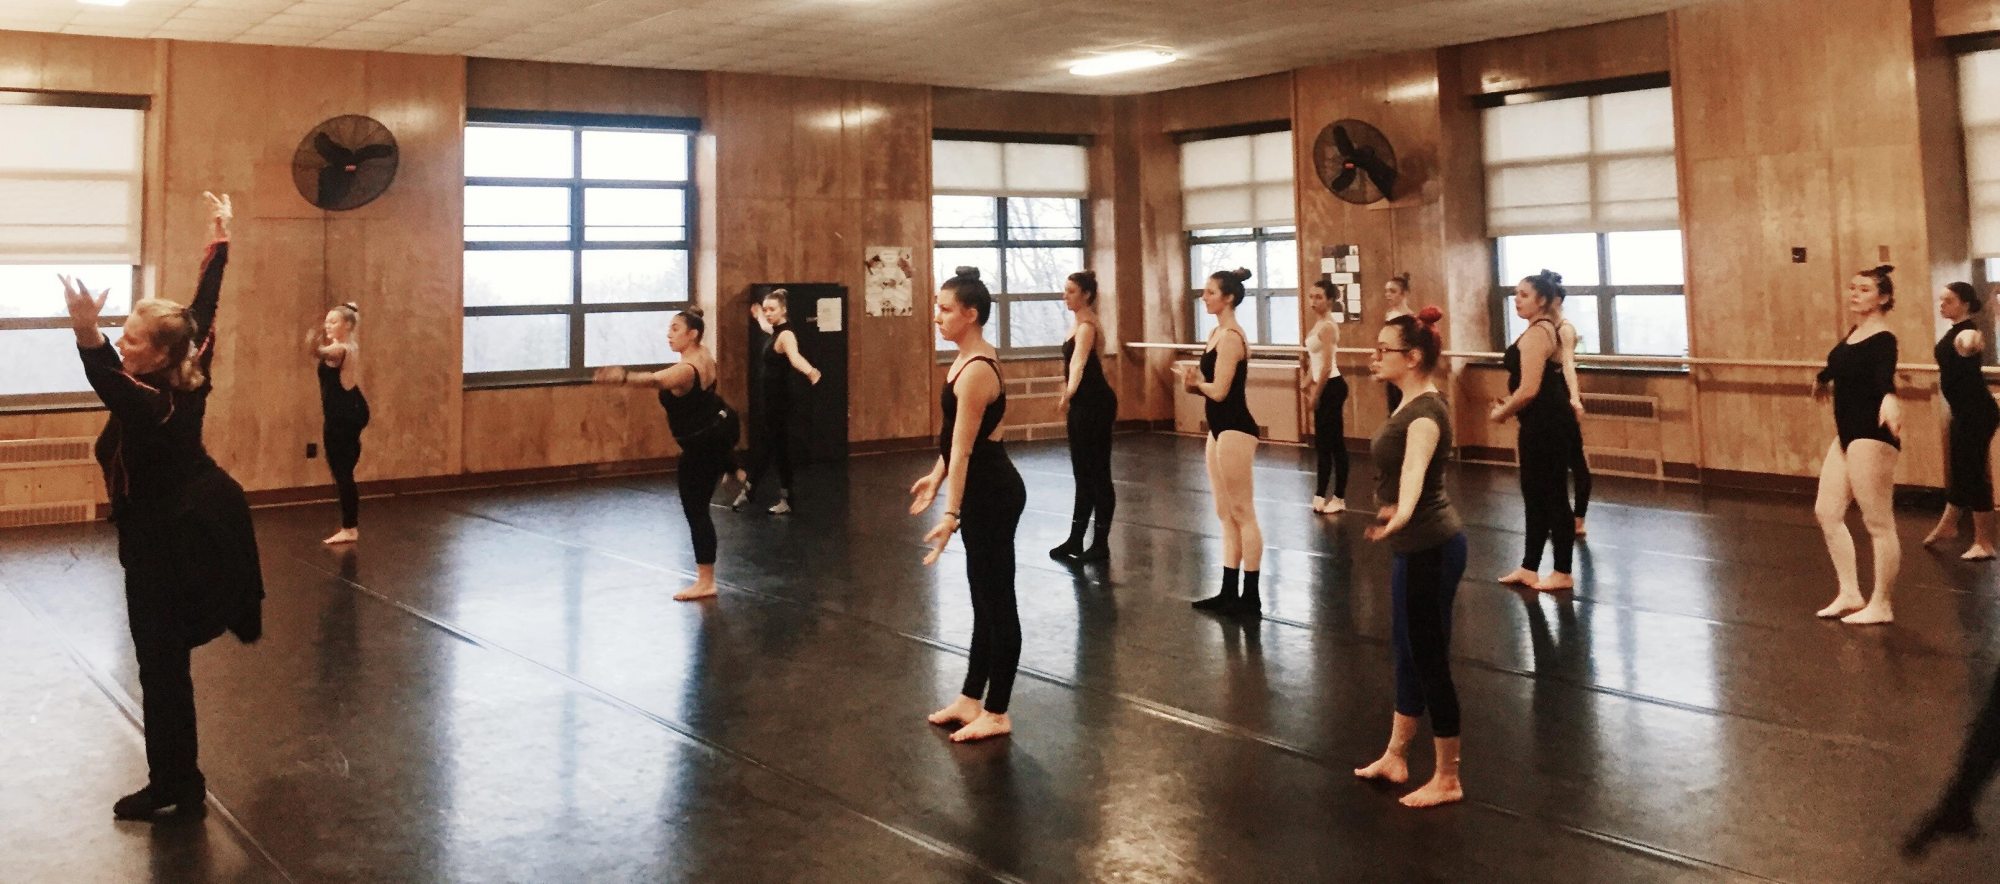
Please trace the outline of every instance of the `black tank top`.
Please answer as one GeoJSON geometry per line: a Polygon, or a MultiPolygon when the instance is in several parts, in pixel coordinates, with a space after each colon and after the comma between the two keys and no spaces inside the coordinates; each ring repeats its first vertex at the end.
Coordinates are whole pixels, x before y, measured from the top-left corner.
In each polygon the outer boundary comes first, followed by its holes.
{"type": "MultiPolygon", "coordinates": [[[[1560,358],[1562,342],[1554,324],[1545,319],[1536,321],[1521,337],[1534,333],[1535,326],[1546,326],[1552,339],[1555,358],[1551,358],[1544,367],[1540,386],[1535,397],[1518,412],[1519,419],[1523,425],[1541,425],[1547,422],[1560,422],[1565,414],[1572,414],[1569,404],[1570,394],[1560,358]]],[[[1508,374],[1508,389],[1510,393],[1518,391],[1522,381],[1523,369],[1520,345],[1518,337],[1505,351],[1503,361],[1508,374]]]]}
{"type": "MultiPolygon", "coordinates": [[[[1081,378],[1074,399],[1086,401],[1103,401],[1113,397],[1113,391],[1103,371],[1097,347],[1093,348],[1087,355],[1081,378]]],[[[1076,337],[1073,335],[1062,344],[1062,360],[1066,373],[1073,358],[1076,347],[1076,337]]],[[[1078,325],[1092,325],[1095,329],[1095,323],[1084,323],[1078,325]]]]}
{"type": "Polygon", "coordinates": [[[343,387],[340,367],[327,365],[323,360],[318,362],[317,375],[325,420],[335,422],[366,423],[368,419],[368,408],[366,400],[359,386],[350,390],[343,387]]]}
{"type": "Polygon", "coordinates": [[[667,389],[660,389],[658,399],[665,412],[670,432],[678,440],[687,439],[713,428],[726,417],[727,409],[716,392],[717,382],[703,383],[699,369],[695,369],[695,382],[686,393],[677,395],[667,389]]]}
{"type": "Polygon", "coordinates": [[[1981,356],[1977,353],[1965,357],[1958,353],[1954,344],[1956,338],[1961,332],[1974,329],[1976,324],[1969,319],[1952,326],[1934,347],[1934,355],[1940,370],[1940,389],[1949,406],[1953,417],[1963,419],[2000,417],[2000,408],[1988,390],[1981,373],[1981,356]]]}
{"type": "Polygon", "coordinates": [[[976,356],[970,358],[958,371],[947,379],[940,392],[940,405],[942,420],[938,441],[940,454],[949,460],[958,411],[958,400],[954,389],[956,380],[975,362],[985,362],[992,366],[999,384],[999,391],[994,401],[987,406],[982,416],[974,444],[975,452],[990,445],[998,445],[997,441],[989,438],[1002,422],[1006,409],[1006,394],[1004,380],[1000,375],[999,366],[991,357],[976,356]]]}
{"type": "MultiPolygon", "coordinates": [[[[1250,356],[1246,342],[1244,355],[1235,368],[1224,398],[1219,401],[1203,396],[1206,417],[1212,437],[1219,437],[1223,431],[1236,430],[1258,437],[1259,429],[1247,406],[1247,373],[1250,356]]],[[[1212,347],[1203,353],[1199,364],[1205,382],[1214,383],[1218,358],[1216,348],[1212,347]]]]}
{"type": "Polygon", "coordinates": [[[787,397],[790,392],[790,375],[793,370],[788,356],[778,350],[778,341],[783,333],[790,330],[789,323],[779,323],[773,327],[766,341],[762,355],[763,369],[763,383],[767,397],[787,397]]]}

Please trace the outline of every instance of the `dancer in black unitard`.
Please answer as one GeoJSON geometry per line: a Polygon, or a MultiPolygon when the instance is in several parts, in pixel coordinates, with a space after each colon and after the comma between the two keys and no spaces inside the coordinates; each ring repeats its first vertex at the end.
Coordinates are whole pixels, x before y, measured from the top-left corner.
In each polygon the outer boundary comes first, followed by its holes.
{"type": "Polygon", "coordinates": [[[1380,759],[1354,772],[1359,777],[1401,784],[1408,778],[1407,750],[1425,713],[1431,715],[1436,761],[1435,774],[1428,784],[1400,799],[1406,807],[1429,807],[1463,799],[1459,776],[1460,710],[1448,663],[1454,596],[1466,566],[1468,545],[1462,522],[1444,489],[1445,469],[1453,450],[1453,433],[1448,408],[1433,379],[1442,349],[1436,326],[1443,314],[1435,307],[1426,307],[1419,315],[1394,318],[1380,331],[1371,368],[1375,375],[1403,389],[1407,396],[1373,437],[1372,452],[1377,478],[1378,524],[1367,531],[1368,539],[1387,542],[1394,553],[1391,567],[1392,637],[1395,659],[1395,711],[1388,745],[1380,759]]]}
{"type": "Polygon", "coordinates": [[[1557,289],[1564,294],[1557,302],[1554,317],[1557,322],[1560,360],[1569,402],[1563,417],[1565,431],[1570,439],[1567,447],[1569,458],[1568,471],[1574,486],[1574,533],[1579,540],[1587,534],[1585,522],[1593,485],[1593,477],[1588,464],[1581,426],[1584,413],[1576,365],[1576,355],[1580,336],[1575,326],[1562,316],[1562,305],[1567,290],[1557,289]]]}
{"type": "Polygon", "coordinates": [[[714,357],[704,345],[705,319],[699,307],[677,313],[668,330],[668,345],[681,359],[660,371],[636,371],[616,366],[597,369],[595,383],[656,388],[671,432],[682,452],[676,467],[678,493],[689,527],[697,570],[697,581],[673,595],[674,600],[691,601],[717,595],[715,572],[718,540],[709,506],[721,477],[733,472],[742,480],[743,472],[735,464],[734,446],[740,433],[740,420],[716,392],[719,381],[714,357]]]}
{"type": "Polygon", "coordinates": [[[1995,516],[1989,451],[1996,429],[2000,429],[2000,412],[1982,374],[1984,342],[1974,317],[1982,308],[1982,300],[1971,284],[1953,281],[1939,296],[1940,314],[1953,324],[1933,349],[1940,372],[1940,391],[1948,406],[1950,417],[1947,434],[1947,503],[1939,522],[1924,541],[1925,547],[1957,536],[1961,515],[1970,512],[1974,528],[1974,540],[1960,558],[1970,561],[1992,560],[1995,555],[1995,516]]]}
{"type": "Polygon", "coordinates": [[[1350,390],[1337,365],[1338,328],[1343,314],[1333,311],[1332,283],[1318,279],[1309,288],[1306,302],[1309,314],[1316,319],[1304,337],[1307,400],[1313,404],[1313,430],[1317,463],[1315,493],[1310,507],[1315,513],[1336,514],[1346,511],[1345,498],[1350,464],[1344,425],[1344,409],[1350,390]]]}
{"type": "Polygon", "coordinates": [[[341,511],[341,529],[322,542],[329,545],[355,542],[358,538],[358,490],[354,473],[361,455],[361,435],[371,419],[368,402],[361,389],[362,363],[357,337],[359,317],[357,304],[344,303],[327,312],[321,327],[308,331],[308,344],[315,360],[323,414],[323,448],[336,487],[341,511]]]}
{"type": "Polygon", "coordinates": [[[1075,486],[1075,501],[1070,536],[1050,553],[1057,560],[1102,561],[1109,559],[1108,539],[1117,502],[1111,471],[1111,444],[1117,413],[1117,398],[1104,373],[1099,354],[1102,337],[1096,309],[1098,282],[1094,272],[1088,270],[1070,274],[1065,286],[1065,303],[1076,317],[1071,336],[1064,341],[1062,355],[1067,380],[1057,410],[1065,415],[1075,486]],[[1094,514],[1096,522],[1090,547],[1083,547],[1084,533],[1094,514]]]}
{"type": "Polygon", "coordinates": [[[1567,427],[1571,399],[1561,360],[1559,334],[1550,314],[1563,296],[1560,275],[1547,269],[1518,283],[1514,299],[1515,312],[1530,325],[1504,353],[1511,395],[1496,402],[1488,417],[1496,424],[1519,415],[1518,466],[1526,518],[1526,548],[1520,567],[1501,577],[1500,582],[1551,591],[1573,588],[1572,565],[1575,524],[1568,491],[1570,433],[1567,427]],[[1544,544],[1554,541],[1554,568],[1546,579],[1537,574],[1544,544]]]}
{"type": "Polygon", "coordinates": [[[138,820],[203,813],[206,780],[199,768],[190,652],[228,630],[248,644],[261,636],[262,581],[255,538],[244,490],[206,453],[202,436],[216,338],[215,319],[229,248],[230,201],[206,193],[213,237],[203,260],[195,299],[187,308],[168,300],[146,299],[134,304],[115,348],[100,330],[99,317],[107,299],[64,277],[65,296],[86,378],[111,415],[96,445],[118,531],[119,559],[124,568],[128,621],[137,658],[149,784],[113,804],[116,818],[138,820]]]}
{"type": "Polygon", "coordinates": [[[959,725],[950,738],[959,743],[1010,734],[1009,701],[1023,643],[1016,599],[1014,537],[1026,504],[1026,488],[998,436],[1007,404],[993,346],[984,339],[982,329],[992,312],[992,296],[974,267],[959,267],[955,277],[943,284],[936,300],[936,323],[943,338],[958,345],[957,357],[940,392],[941,426],[938,442],[940,456],[933,470],[912,484],[912,516],[926,512],[943,490],[947,510],[924,540],[931,545],[925,564],[937,562],[953,533],[962,531],[975,626],[961,696],[926,719],[934,725],[959,725]]]}
{"type": "Polygon", "coordinates": [[[1260,429],[1247,406],[1247,382],[1250,351],[1235,311],[1246,295],[1245,283],[1252,274],[1247,268],[1211,274],[1200,297],[1205,310],[1218,320],[1197,370],[1183,373],[1183,388],[1202,396],[1209,433],[1205,458],[1222,534],[1223,581],[1219,594],[1191,603],[1197,610],[1256,618],[1261,612],[1259,580],[1263,540],[1254,504],[1254,460],[1260,441],[1260,429]]]}
{"type": "Polygon", "coordinates": [[[1837,435],[1828,448],[1820,474],[1815,510],[1839,582],[1835,600],[1815,615],[1857,625],[1890,623],[1893,619],[1891,595],[1900,566],[1901,549],[1893,512],[1894,473],[1900,450],[1902,423],[1900,402],[1895,393],[1896,339],[1883,317],[1894,305],[1893,268],[1885,264],[1856,274],[1849,280],[1846,305],[1855,325],[1832,349],[1813,389],[1816,399],[1832,398],[1837,435]],[[1850,503],[1858,504],[1872,541],[1875,569],[1874,596],[1865,599],[1860,590],[1855,545],[1845,522],[1850,503]]]}
{"type": "Polygon", "coordinates": [[[762,300],[763,321],[770,327],[762,357],[762,436],[748,473],[748,478],[731,508],[740,510],[754,495],[753,485],[762,481],[774,465],[778,473],[781,497],[768,511],[780,515],[790,513],[794,478],[790,447],[790,417],[794,404],[790,382],[793,371],[803,376],[812,384],[818,384],[823,374],[801,354],[797,336],[788,323],[788,293],[783,289],[775,289],[762,300]]]}

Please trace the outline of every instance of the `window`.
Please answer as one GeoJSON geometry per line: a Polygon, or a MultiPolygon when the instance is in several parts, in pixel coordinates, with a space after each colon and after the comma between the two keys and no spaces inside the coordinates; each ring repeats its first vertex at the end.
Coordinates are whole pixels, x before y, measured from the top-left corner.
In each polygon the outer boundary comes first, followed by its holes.
{"type": "Polygon", "coordinates": [[[663,340],[672,315],[691,301],[692,121],[649,118],[587,117],[472,111],[466,131],[463,371],[475,382],[565,381],[586,378],[591,368],[609,365],[657,365],[674,358],[663,340]]]}
{"type": "MultiPolygon", "coordinates": [[[[1068,333],[1069,319],[1061,298],[1067,275],[1087,268],[1087,154],[1081,145],[935,139],[933,143],[933,271],[937,285],[950,278],[958,266],[976,266],[995,297],[994,313],[985,327],[985,337],[1002,355],[1039,355],[1057,352],[1068,333]]],[[[954,350],[954,345],[937,338],[939,351],[954,350]]]]}
{"type": "Polygon", "coordinates": [[[1244,302],[1237,307],[1237,318],[1252,343],[1295,344],[1300,342],[1299,259],[1294,222],[1294,174],[1291,132],[1281,132],[1189,141],[1180,145],[1184,227],[1188,232],[1191,328],[1197,341],[1205,341],[1217,323],[1201,306],[1198,297],[1210,273],[1241,268],[1252,270],[1244,302]]]}
{"type": "Polygon", "coordinates": [[[1547,268],[1562,274],[1568,293],[1563,314],[1578,329],[1578,352],[1635,355],[1688,356],[1685,270],[1679,221],[1670,88],[1660,88],[1497,106],[1483,114],[1489,236],[1494,238],[1496,346],[1505,347],[1526,327],[1513,310],[1511,298],[1517,281],[1547,268]]]}
{"type": "Polygon", "coordinates": [[[1972,233],[1972,250],[1974,257],[1985,261],[1985,281],[1996,282],[1996,264],[2000,264],[2000,49],[1966,54],[1960,58],[1961,116],[1964,132],[1972,233]]]}
{"type": "Polygon", "coordinates": [[[0,153],[0,405],[21,406],[82,404],[94,401],[78,360],[57,273],[75,275],[94,291],[110,290],[103,313],[108,335],[115,338],[139,285],[143,185],[144,99],[116,97],[0,92],[0,153]]]}

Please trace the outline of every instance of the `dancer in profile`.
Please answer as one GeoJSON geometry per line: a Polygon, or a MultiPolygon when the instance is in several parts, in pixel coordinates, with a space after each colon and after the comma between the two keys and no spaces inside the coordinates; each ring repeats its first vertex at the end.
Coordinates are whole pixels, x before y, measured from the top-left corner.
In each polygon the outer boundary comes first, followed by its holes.
{"type": "Polygon", "coordinates": [[[1109,559],[1108,539],[1117,502],[1111,471],[1111,445],[1117,413],[1117,398],[1103,370],[1099,354],[1103,339],[1096,309],[1099,283],[1094,272],[1086,270],[1071,274],[1065,284],[1064,300],[1074,317],[1073,330],[1061,349],[1066,381],[1057,411],[1065,415],[1075,486],[1075,500],[1070,536],[1049,554],[1057,560],[1104,561],[1109,559]],[[1094,515],[1095,526],[1090,547],[1083,547],[1085,530],[1094,515]]]}
{"type": "Polygon", "coordinates": [[[1344,408],[1350,390],[1337,365],[1337,329],[1341,315],[1332,310],[1333,298],[1332,283],[1317,279],[1309,289],[1306,304],[1315,321],[1304,337],[1306,353],[1306,397],[1313,405],[1314,444],[1317,457],[1316,483],[1311,508],[1314,513],[1336,514],[1346,511],[1345,498],[1350,464],[1344,427],[1344,408]]]}
{"type": "Polygon", "coordinates": [[[680,358],[676,363],[657,371],[636,371],[616,366],[597,369],[593,379],[598,384],[656,388],[669,428],[682,452],[676,467],[678,493],[691,536],[697,571],[697,581],[673,595],[674,600],[689,601],[716,596],[715,564],[718,550],[717,534],[709,504],[722,477],[731,473],[743,478],[735,463],[734,446],[740,432],[740,418],[716,394],[719,381],[715,360],[705,345],[705,319],[699,307],[680,311],[670,323],[667,344],[680,358]]]}
{"type": "Polygon", "coordinates": [[[1821,618],[1838,618],[1849,624],[1885,624],[1893,621],[1891,597],[1902,554],[1893,514],[1894,473],[1900,450],[1902,415],[1894,384],[1898,346],[1883,316],[1894,307],[1893,267],[1884,265],[1855,274],[1848,283],[1846,305],[1855,325],[1830,351],[1814,387],[1815,399],[1832,398],[1837,433],[1826,452],[1819,478],[1815,515],[1823,532],[1839,585],[1835,600],[1816,613],[1821,618]],[[1851,504],[1858,504],[1874,548],[1874,596],[1865,599],[1861,594],[1854,542],[1844,520],[1851,504]]]}
{"type": "Polygon", "coordinates": [[[960,743],[1010,734],[1009,702],[1021,652],[1022,638],[1015,592],[1015,534],[1026,503],[1025,485],[998,437],[1007,402],[994,347],[983,337],[983,326],[991,317],[993,299],[975,267],[959,267],[955,276],[943,284],[936,300],[936,324],[943,338],[959,348],[940,393],[939,459],[932,470],[912,484],[912,516],[927,511],[942,490],[946,505],[944,515],[924,539],[931,547],[924,564],[936,563],[953,533],[962,532],[974,620],[967,675],[959,697],[927,718],[932,725],[957,726],[950,739],[960,743]]]}
{"type": "Polygon", "coordinates": [[[795,372],[805,377],[810,384],[817,385],[823,375],[800,352],[797,335],[788,324],[788,291],[774,288],[762,301],[763,324],[768,325],[769,333],[762,356],[762,404],[764,408],[762,437],[754,453],[746,481],[731,509],[740,509],[753,498],[755,483],[760,483],[775,465],[780,485],[779,499],[768,511],[773,515],[792,513],[794,477],[790,448],[790,417],[794,404],[789,377],[795,372]]]}
{"type": "Polygon", "coordinates": [[[1183,374],[1184,389],[1202,396],[1209,433],[1206,462],[1222,534],[1223,579],[1219,594],[1192,603],[1195,609],[1221,614],[1255,617],[1262,613],[1259,583],[1262,542],[1254,501],[1254,463],[1260,440],[1259,428],[1248,409],[1246,388],[1250,355],[1246,337],[1235,315],[1246,294],[1244,283],[1252,276],[1249,269],[1211,273],[1201,296],[1204,309],[1218,320],[1197,370],[1183,374]]]}
{"type": "Polygon", "coordinates": [[[1948,406],[1946,507],[1935,529],[1923,540],[1926,547],[1957,536],[1959,523],[1964,513],[1971,513],[1974,539],[1960,559],[1981,562],[1995,558],[1994,499],[1989,450],[1996,430],[2000,428],[2000,410],[1986,384],[1982,372],[1984,341],[1973,317],[1982,309],[1982,300],[1970,283],[1952,282],[1939,296],[1939,313],[1953,324],[1933,349],[1940,372],[1940,391],[1948,406]]]}
{"type": "Polygon", "coordinates": [[[338,495],[341,514],[341,529],[322,541],[330,546],[358,541],[358,489],[354,476],[361,454],[361,435],[371,419],[368,402],[361,389],[362,363],[358,340],[359,306],[346,302],[328,311],[320,327],[307,331],[307,342],[316,365],[323,415],[323,449],[338,495]]]}
{"type": "Polygon", "coordinates": [[[1463,525],[1444,487],[1445,469],[1454,445],[1448,406],[1433,381],[1442,347],[1436,327],[1443,313],[1428,306],[1419,315],[1394,318],[1380,332],[1371,369],[1376,376],[1398,386],[1406,396],[1373,438],[1372,453],[1377,478],[1378,524],[1367,531],[1369,540],[1388,543],[1393,553],[1390,575],[1396,706],[1389,742],[1382,757],[1355,772],[1355,776],[1401,784],[1408,780],[1407,750],[1425,713],[1431,716],[1436,765],[1432,780],[1400,800],[1407,807],[1429,807],[1463,799],[1460,777],[1460,710],[1448,663],[1454,595],[1467,563],[1468,547],[1463,525]]]}
{"type": "Polygon", "coordinates": [[[1530,324],[1505,353],[1510,395],[1495,404],[1488,417],[1497,424],[1519,415],[1518,450],[1519,476],[1526,518],[1526,548],[1520,567],[1499,578],[1499,582],[1546,591],[1573,589],[1572,564],[1575,525],[1568,489],[1570,435],[1565,424],[1572,401],[1560,358],[1560,338],[1552,316],[1564,294],[1560,275],[1547,269],[1517,284],[1514,299],[1515,313],[1530,324]],[[1554,570],[1545,578],[1538,574],[1544,545],[1554,541],[1554,570]]]}
{"type": "MultiPolygon", "coordinates": [[[[1412,311],[1407,304],[1411,290],[1411,276],[1407,273],[1399,273],[1384,282],[1384,296],[1385,302],[1384,325],[1398,317],[1412,315],[1412,311]]],[[[1393,413],[1399,406],[1402,394],[1400,389],[1394,384],[1385,384],[1388,413],[1393,413]]]]}
{"type": "Polygon", "coordinates": [[[117,527],[129,625],[137,659],[149,780],[143,788],[118,800],[112,808],[118,819],[151,821],[204,813],[205,779],[198,765],[196,718],[190,652],[228,630],[246,644],[260,638],[263,589],[254,531],[244,491],[206,452],[202,437],[216,338],[215,320],[229,249],[230,199],[206,193],[212,239],[205,252],[193,303],[187,306],[151,297],[134,303],[115,347],[100,330],[100,316],[109,292],[92,294],[78,282],[64,276],[65,297],[86,378],[110,414],[95,447],[117,527]]]}
{"type": "Polygon", "coordinates": [[[1593,479],[1583,441],[1581,425],[1585,413],[1577,371],[1577,351],[1580,335],[1576,327],[1563,316],[1563,305],[1566,299],[1566,289],[1557,288],[1561,294],[1555,305],[1554,316],[1556,320],[1562,371],[1569,398],[1568,408],[1561,416],[1567,436],[1568,472],[1574,487],[1574,535],[1580,540],[1587,534],[1586,515],[1593,487],[1593,479]]]}

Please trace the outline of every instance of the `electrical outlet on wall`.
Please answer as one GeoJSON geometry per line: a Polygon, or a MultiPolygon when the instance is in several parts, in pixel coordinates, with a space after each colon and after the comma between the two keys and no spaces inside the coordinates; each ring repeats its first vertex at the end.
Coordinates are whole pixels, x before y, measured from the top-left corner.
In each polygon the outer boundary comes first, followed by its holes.
{"type": "Polygon", "coordinates": [[[1793,263],[1804,264],[1807,260],[1807,250],[1803,247],[1795,247],[1791,249],[1791,259],[1793,263]]]}
{"type": "Polygon", "coordinates": [[[305,455],[306,459],[313,459],[317,457],[318,453],[318,447],[317,443],[308,442],[305,447],[305,455]]]}

